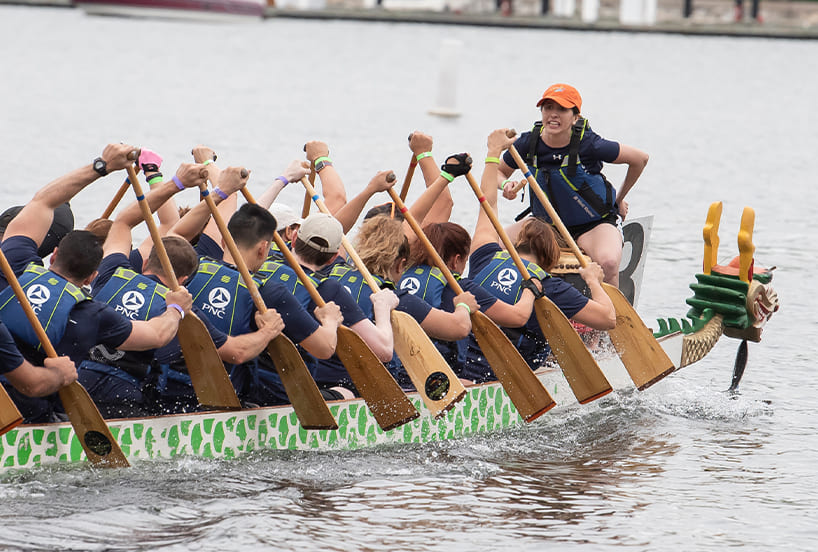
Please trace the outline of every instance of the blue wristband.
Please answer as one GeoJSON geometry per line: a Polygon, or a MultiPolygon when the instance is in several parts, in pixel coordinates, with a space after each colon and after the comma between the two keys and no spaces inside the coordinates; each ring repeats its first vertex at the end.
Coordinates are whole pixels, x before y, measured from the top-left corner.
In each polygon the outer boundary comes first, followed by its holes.
{"type": "Polygon", "coordinates": [[[180,314],[182,319],[185,317],[185,313],[182,307],[179,305],[175,303],[166,304],[166,307],[176,309],[180,314]]]}
{"type": "Polygon", "coordinates": [[[180,191],[185,189],[185,187],[181,181],[178,176],[174,175],[172,179],[180,191]]]}
{"type": "Polygon", "coordinates": [[[218,186],[217,186],[212,189],[212,192],[219,196],[222,200],[226,200],[229,196],[223,192],[218,186]]]}
{"type": "Polygon", "coordinates": [[[285,178],[287,177],[282,176],[278,176],[273,180],[280,180],[285,186],[289,184],[290,183],[288,179],[285,178]]]}

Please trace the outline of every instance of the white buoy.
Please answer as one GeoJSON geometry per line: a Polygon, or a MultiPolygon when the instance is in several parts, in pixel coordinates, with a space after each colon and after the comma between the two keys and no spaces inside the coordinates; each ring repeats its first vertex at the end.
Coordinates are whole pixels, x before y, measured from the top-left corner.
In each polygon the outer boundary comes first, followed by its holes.
{"type": "Polygon", "coordinates": [[[456,108],[456,92],[458,76],[458,68],[460,64],[463,42],[455,39],[443,39],[441,43],[440,63],[437,93],[437,102],[435,107],[429,110],[429,114],[446,117],[456,117],[461,114],[456,108]]]}

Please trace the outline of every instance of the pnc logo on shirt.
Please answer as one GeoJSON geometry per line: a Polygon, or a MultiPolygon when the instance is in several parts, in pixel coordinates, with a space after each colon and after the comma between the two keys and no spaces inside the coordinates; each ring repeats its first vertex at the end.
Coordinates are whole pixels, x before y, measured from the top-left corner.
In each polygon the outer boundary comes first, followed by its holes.
{"type": "Polygon", "coordinates": [[[400,284],[400,288],[407,291],[411,294],[415,295],[419,291],[420,287],[420,283],[418,279],[411,277],[406,279],[400,284]]]}
{"type": "Polygon", "coordinates": [[[120,305],[115,306],[116,311],[130,319],[136,319],[139,313],[139,310],[145,305],[145,299],[143,295],[137,291],[132,290],[124,293],[121,300],[120,305]]]}
{"type": "Polygon", "coordinates": [[[208,295],[208,303],[201,306],[203,310],[212,314],[220,319],[224,318],[225,310],[231,302],[231,294],[226,288],[218,287],[210,291],[208,295]]]}
{"type": "Polygon", "coordinates": [[[26,291],[26,296],[31,304],[32,309],[35,313],[39,313],[42,307],[50,298],[50,292],[48,288],[40,284],[32,284],[26,291]]]}
{"type": "Polygon", "coordinates": [[[517,282],[519,275],[513,268],[504,268],[499,271],[495,280],[491,282],[490,286],[501,291],[502,293],[507,295],[511,293],[511,287],[517,282]]]}

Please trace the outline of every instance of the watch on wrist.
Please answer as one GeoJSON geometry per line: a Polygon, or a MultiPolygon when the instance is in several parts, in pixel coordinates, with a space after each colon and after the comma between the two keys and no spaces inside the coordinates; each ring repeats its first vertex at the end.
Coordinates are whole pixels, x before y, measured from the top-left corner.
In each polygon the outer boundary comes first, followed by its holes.
{"type": "Polygon", "coordinates": [[[315,164],[315,169],[316,173],[320,172],[322,169],[328,166],[332,166],[334,164],[330,161],[322,160],[315,164]]]}
{"type": "Polygon", "coordinates": [[[101,176],[106,176],[108,173],[107,167],[107,163],[102,157],[98,157],[94,159],[92,165],[94,170],[101,176]]]}

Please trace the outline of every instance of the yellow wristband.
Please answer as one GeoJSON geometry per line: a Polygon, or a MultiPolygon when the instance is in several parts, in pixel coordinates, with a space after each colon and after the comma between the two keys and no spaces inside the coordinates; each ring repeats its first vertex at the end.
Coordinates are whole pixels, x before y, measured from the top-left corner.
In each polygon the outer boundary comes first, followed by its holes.
{"type": "Polygon", "coordinates": [[[465,303],[464,302],[460,302],[455,305],[455,308],[460,307],[461,307],[465,308],[468,313],[471,314],[471,310],[469,306],[465,303]]]}
{"type": "Polygon", "coordinates": [[[486,156],[485,161],[486,164],[491,163],[499,164],[500,163],[500,159],[496,157],[487,157],[486,156]]]}

